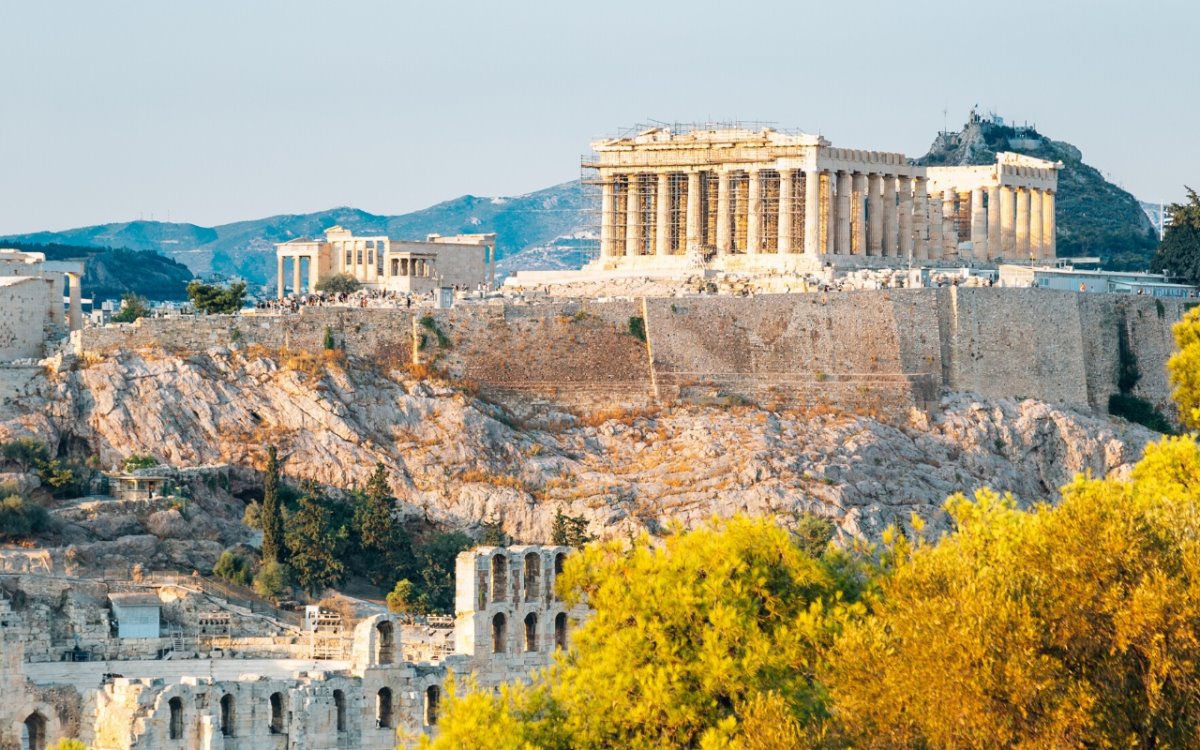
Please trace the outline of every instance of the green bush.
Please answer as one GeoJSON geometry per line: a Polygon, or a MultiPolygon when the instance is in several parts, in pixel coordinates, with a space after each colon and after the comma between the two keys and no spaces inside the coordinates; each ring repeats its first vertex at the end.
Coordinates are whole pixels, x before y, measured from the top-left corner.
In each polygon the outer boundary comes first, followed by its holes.
{"type": "Polygon", "coordinates": [[[277,600],[285,597],[290,591],[288,583],[289,579],[288,567],[273,560],[268,560],[263,562],[254,580],[254,589],[261,596],[277,600]]]}
{"type": "Polygon", "coordinates": [[[445,335],[437,325],[435,318],[431,315],[426,314],[418,320],[419,324],[434,335],[440,348],[450,348],[451,344],[449,337],[445,335]]]}
{"type": "Polygon", "coordinates": [[[0,453],[6,461],[17,465],[21,471],[25,472],[49,460],[49,450],[45,444],[33,438],[20,438],[0,444],[0,453]]]}
{"type": "Polygon", "coordinates": [[[22,539],[45,530],[50,527],[50,517],[48,511],[42,506],[27,500],[17,495],[11,495],[0,501],[0,538],[7,539],[22,539]]]}
{"type": "Polygon", "coordinates": [[[1166,434],[1174,434],[1175,431],[1168,419],[1156,409],[1150,402],[1135,396],[1123,394],[1112,394],[1109,399],[1108,408],[1110,414],[1144,426],[1155,431],[1166,434]]]}
{"type": "Polygon", "coordinates": [[[631,316],[628,322],[628,330],[631,335],[643,342],[647,342],[647,337],[644,318],[640,316],[631,316]]]}
{"type": "Polygon", "coordinates": [[[123,461],[122,465],[123,471],[130,472],[146,468],[150,468],[158,465],[158,460],[154,457],[150,455],[144,455],[132,454],[123,461]]]}
{"type": "Polygon", "coordinates": [[[386,601],[389,611],[400,614],[408,613],[423,614],[428,610],[428,602],[426,596],[422,593],[417,595],[415,587],[412,582],[406,579],[400,579],[395,585],[392,591],[387,594],[386,601]]]}
{"type": "Polygon", "coordinates": [[[324,330],[323,341],[323,348],[327,351],[333,350],[336,348],[336,344],[333,333],[330,327],[326,326],[324,330]]]}
{"type": "Polygon", "coordinates": [[[249,564],[245,558],[226,549],[221,555],[213,569],[213,573],[220,578],[232,584],[240,586],[249,586],[252,578],[249,564]]]}
{"type": "Polygon", "coordinates": [[[320,292],[337,293],[351,293],[356,291],[361,287],[360,283],[353,275],[346,273],[340,273],[323,277],[319,279],[316,285],[316,290],[320,292]]]}

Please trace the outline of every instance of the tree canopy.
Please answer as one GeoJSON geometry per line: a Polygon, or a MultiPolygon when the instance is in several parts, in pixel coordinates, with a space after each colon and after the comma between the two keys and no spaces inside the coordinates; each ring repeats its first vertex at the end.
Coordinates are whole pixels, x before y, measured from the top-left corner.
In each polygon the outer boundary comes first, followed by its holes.
{"type": "Polygon", "coordinates": [[[148,317],[152,313],[146,298],[132,292],[128,292],[122,296],[120,309],[112,318],[113,322],[131,323],[143,317],[148,317]]]}
{"type": "Polygon", "coordinates": [[[346,273],[339,273],[321,277],[316,284],[316,290],[320,292],[337,293],[351,293],[357,291],[361,285],[357,278],[350,274],[346,273]]]}
{"type": "Polygon", "coordinates": [[[234,282],[224,287],[218,285],[206,284],[197,280],[189,283],[187,289],[189,299],[196,310],[208,314],[225,314],[236,313],[242,308],[245,298],[246,284],[242,282],[234,282]]]}
{"type": "Polygon", "coordinates": [[[1189,284],[1200,284],[1200,197],[1192,188],[1186,188],[1187,198],[1185,202],[1171,204],[1168,209],[1169,224],[1165,229],[1163,238],[1151,262],[1151,269],[1158,272],[1169,271],[1172,276],[1179,277],[1189,284]]]}

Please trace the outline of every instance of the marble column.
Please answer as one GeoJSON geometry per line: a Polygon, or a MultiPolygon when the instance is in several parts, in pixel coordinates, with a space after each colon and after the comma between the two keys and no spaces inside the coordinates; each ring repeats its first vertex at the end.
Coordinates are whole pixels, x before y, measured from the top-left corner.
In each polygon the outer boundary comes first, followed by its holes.
{"type": "Polygon", "coordinates": [[[747,244],[746,253],[755,255],[761,251],[763,218],[762,184],[761,172],[757,169],[749,170],[747,233],[747,244]]]}
{"type": "Polygon", "coordinates": [[[836,252],[841,255],[848,255],[852,254],[851,233],[852,218],[851,209],[852,178],[848,171],[842,170],[837,173],[837,204],[836,213],[837,221],[836,244],[836,252]]]}
{"type": "Polygon", "coordinates": [[[1044,253],[1042,236],[1043,232],[1042,207],[1043,203],[1040,190],[1030,189],[1030,216],[1029,220],[1030,226],[1029,240],[1030,246],[1029,254],[1036,259],[1044,258],[1044,253]]]}
{"type": "Polygon", "coordinates": [[[625,255],[630,256],[637,256],[643,254],[643,201],[641,192],[640,175],[635,173],[629,176],[626,200],[625,255]]]}
{"type": "Polygon", "coordinates": [[[914,245],[913,258],[920,260],[926,260],[929,256],[929,240],[928,191],[927,177],[916,177],[913,181],[913,189],[914,245]]]}
{"type": "Polygon", "coordinates": [[[82,330],[83,324],[81,301],[81,279],[78,274],[69,272],[66,274],[68,283],[68,326],[70,331],[82,330]]]}
{"type": "Polygon", "coordinates": [[[876,172],[869,175],[868,186],[869,213],[868,222],[867,256],[881,256],[883,244],[884,210],[882,176],[876,172]]]}
{"type": "MultiPolygon", "coordinates": [[[[614,194],[613,175],[602,178],[601,219],[601,229],[600,252],[601,257],[611,257],[614,253],[614,228],[613,223],[614,205],[614,194]]],[[[355,254],[356,261],[358,251],[356,247],[355,254]]]]}
{"type": "Polygon", "coordinates": [[[277,299],[283,299],[285,295],[284,257],[280,255],[281,256],[277,256],[277,299]]]}
{"type": "Polygon", "coordinates": [[[1007,260],[1019,259],[1015,252],[1014,215],[1015,196],[1012,187],[1002,185],[999,189],[1000,230],[1001,240],[1000,255],[1007,260]]]}
{"type": "Polygon", "coordinates": [[[731,232],[730,199],[731,182],[729,173],[722,169],[718,174],[717,218],[716,223],[716,244],[718,252],[723,255],[729,254],[732,250],[731,232]]]}
{"type": "Polygon", "coordinates": [[[885,175],[883,183],[884,232],[883,239],[883,254],[887,257],[896,257],[898,253],[899,225],[899,220],[897,200],[897,179],[895,175],[885,175]]]}
{"type": "Polygon", "coordinates": [[[944,229],[943,214],[943,203],[940,196],[930,196],[928,203],[928,210],[929,214],[928,225],[929,229],[928,252],[928,259],[937,260],[944,257],[944,246],[943,233],[944,229]]]}
{"type": "Polygon", "coordinates": [[[914,240],[913,235],[913,208],[912,181],[909,176],[898,176],[897,181],[897,188],[899,195],[899,235],[898,256],[906,260],[912,260],[914,240]]]}
{"type": "Polygon", "coordinates": [[[836,182],[834,172],[827,170],[821,170],[821,233],[820,246],[825,254],[830,255],[835,254],[835,241],[837,217],[836,212],[837,208],[835,194],[836,182]]]}
{"type": "Polygon", "coordinates": [[[660,172],[657,176],[656,207],[656,254],[662,256],[669,255],[671,251],[671,217],[670,172],[660,172]]]}
{"type": "Polygon", "coordinates": [[[1018,188],[1016,195],[1016,212],[1015,229],[1016,247],[1015,251],[1016,257],[1022,260],[1027,260],[1030,254],[1029,237],[1029,217],[1030,197],[1028,188],[1018,188]]]}
{"type": "Polygon", "coordinates": [[[988,242],[986,224],[986,214],[984,204],[984,192],[982,188],[976,188],[971,191],[971,227],[972,257],[978,260],[987,260],[987,246],[988,242]]]}
{"type": "Polygon", "coordinates": [[[1055,204],[1055,193],[1049,189],[1042,192],[1042,229],[1044,258],[1051,261],[1056,257],[1056,227],[1055,204]]]}
{"type": "Polygon", "coordinates": [[[952,189],[945,189],[942,195],[942,226],[943,258],[956,258],[958,254],[958,234],[955,221],[957,193],[952,189]]]}
{"type": "Polygon", "coordinates": [[[301,291],[301,258],[297,256],[293,258],[293,267],[292,271],[293,277],[293,293],[299,295],[301,291]]]}
{"type": "Polygon", "coordinates": [[[995,258],[1002,254],[1000,199],[1000,186],[988,186],[987,191],[987,233],[988,237],[987,250],[987,259],[995,258]]]}
{"type": "Polygon", "coordinates": [[[852,241],[852,254],[857,255],[865,255],[867,242],[866,212],[867,198],[867,175],[857,171],[853,174],[852,241]]]}
{"type": "MultiPolygon", "coordinates": [[[[319,254],[315,253],[309,257],[308,289],[311,294],[316,290],[319,279],[319,272],[320,268],[319,259],[319,254]]],[[[377,245],[376,252],[382,254],[382,248],[377,245]]],[[[376,267],[379,265],[377,260],[376,267]]]]}
{"type": "Polygon", "coordinates": [[[777,253],[784,254],[792,252],[793,216],[793,205],[794,169],[779,169],[779,196],[777,230],[777,253]]]}
{"type": "Polygon", "coordinates": [[[688,253],[695,251],[699,251],[701,239],[700,221],[701,211],[701,173],[695,170],[687,173],[686,231],[683,252],[688,253]]]}
{"type": "Polygon", "coordinates": [[[807,169],[805,173],[805,200],[804,223],[804,250],[805,254],[815,257],[821,253],[820,242],[820,173],[814,169],[807,169]]]}

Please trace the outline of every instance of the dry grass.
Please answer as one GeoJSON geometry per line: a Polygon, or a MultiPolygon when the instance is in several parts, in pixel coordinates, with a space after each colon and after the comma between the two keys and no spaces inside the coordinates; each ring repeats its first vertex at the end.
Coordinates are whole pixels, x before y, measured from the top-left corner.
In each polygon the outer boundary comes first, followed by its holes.
{"type": "Polygon", "coordinates": [[[513,475],[501,474],[495,474],[482,469],[469,469],[460,473],[456,479],[462,483],[483,483],[498,487],[505,487],[524,492],[529,491],[526,482],[522,479],[513,475]]]}
{"type": "Polygon", "coordinates": [[[660,411],[658,407],[651,406],[635,408],[612,407],[579,414],[577,418],[581,426],[597,427],[610,421],[616,421],[626,426],[632,426],[635,420],[640,418],[651,419],[658,415],[660,411]]]}

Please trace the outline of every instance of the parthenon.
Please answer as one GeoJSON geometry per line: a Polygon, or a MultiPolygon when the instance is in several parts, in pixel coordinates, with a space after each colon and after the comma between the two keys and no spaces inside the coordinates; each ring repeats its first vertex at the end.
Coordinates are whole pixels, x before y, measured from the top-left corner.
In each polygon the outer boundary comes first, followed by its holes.
{"type": "Polygon", "coordinates": [[[692,129],[681,133],[654,127],[636,135],[593,142],[594,158],[583,165],[596,171],[601,192],[600,256],[591,269],[645,269],[680,266],[697,261],[727,269],[804,269],[822,265],[877,265],[940,260],[1047,260],[1055,257],[1055,194],[1060,164],[1009,152],[998,153],[994,165],[959,167],[927,167],[915,164],[901,153],[835,148],[822,136],[730,127],[692,129]]]}

